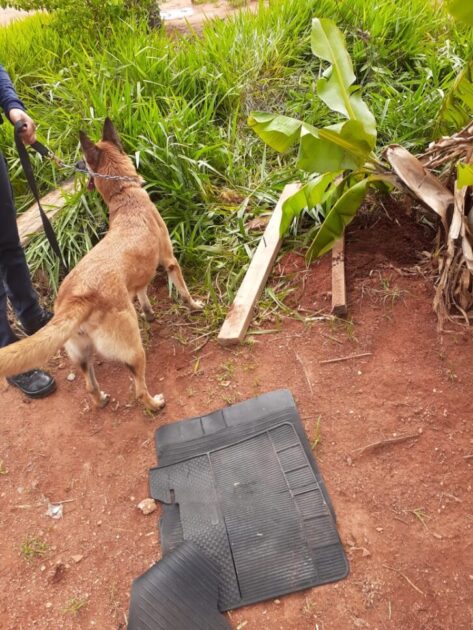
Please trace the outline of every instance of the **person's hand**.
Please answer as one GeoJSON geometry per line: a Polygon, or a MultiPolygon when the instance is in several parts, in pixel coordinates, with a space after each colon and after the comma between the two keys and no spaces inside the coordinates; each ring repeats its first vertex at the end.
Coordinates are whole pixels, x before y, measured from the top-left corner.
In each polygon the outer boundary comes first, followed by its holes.
{"type": "Polygon", "coordinates": [[[13,125],[18,121],[21,120],[25,123],[25,127],[21,130],[20,136],[24,144],[33,144],[36,140],[36,126],[33,120],[27,115],[25,111],[17,108],[13,108],[8,111],[8,117],[13,125]]]}

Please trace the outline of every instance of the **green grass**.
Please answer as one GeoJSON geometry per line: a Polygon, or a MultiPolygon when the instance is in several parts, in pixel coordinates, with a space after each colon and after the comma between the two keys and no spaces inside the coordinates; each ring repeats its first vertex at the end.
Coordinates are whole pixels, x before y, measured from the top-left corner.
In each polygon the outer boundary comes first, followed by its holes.
{"type": "Polygon", "coordinates": [[[63,609],[63,613],[71,615],[77,615],[88,603],[88,597],[74,596],[67,601],[63,609]]]}
{"type": "MultiPolygon", "coordinates": [[[[69,164],[79,159],[78,132],[80,128],[97,138],[104,118],[108,114],[121,132],[126,150],[134,159],[171,231],[173,242],[194,292],[210,296],[205,316],[215,324],[221,320],[243,276],[260,235],[248,232],[244,223],[271,207],[285,183],[301,175],[294,169],[294,155],[281,156],[266,148],[245,124],[251,109],[277,111],[319,125],[333,122],[324,105],[312,94],[321,67],[310,51],[310,23],[313,16],[331,17],[345,31],[358,78],[364,89],[364,98],[376,115],[381,145],[398,141],[413,150],[421,148],[432,139],[443,93],[448,89],[463,60],[473,52],[472,36],[456,26],[433,0],[413,0],[407,4],[388,0],[305,0],[274,0],[255,15],[245,13],[207,25],[200,36],[191,34],[177,38],[158,31],[150,34],[144,24],[117,22],[103,37],[99,33],[92,39],[89,33],[57,33],[46,16],[35,16],[0,30],[0,59],[14,77],[19,92],[39,126],[38,136],[69,164]],[[219,194],[224,187],[238,192],[243,201],[230,201],[219,194]]],[[[82,191],[74,195],[55,224],[62,247],[71,266],[94,244],[106,227],[106,215],[98,196],[82,191]]],[[[9,125],[0,127],[0,142],[8,160],[20,212],[31,202],[12,143],[9,125]]],[[[42,234],[30,243],[26,254],[33,271],[45,266],[55,287],[59,267],[42,234]]],[[[35,170],[44,193],[70,175],[35,158],[35,170]]]]}
{"type": "Polygon", "coordinates": [[[35,536],[28,536],[26,540],[21,544],[20,551],[22,557],[29,562],[38,557],[44,556],[49,550],[49,545],[45,542],[39,538],[35,536]]]}

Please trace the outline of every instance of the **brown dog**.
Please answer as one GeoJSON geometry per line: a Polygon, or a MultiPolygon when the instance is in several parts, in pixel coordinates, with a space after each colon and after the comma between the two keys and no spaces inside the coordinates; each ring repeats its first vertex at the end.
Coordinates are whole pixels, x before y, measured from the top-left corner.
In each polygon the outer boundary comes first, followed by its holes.
{"type": "Polygon", "coordinates": [[[164,397],[160,394],[153,397],[149,394],[145,380],[145,353],[142,345],[137,315],[132,301],[137,296],[146,319],[151,320],[154,314],[147,296],[147,288],[159,264],[164,267],[181,295],[191,308],[197,310],[203,308],[200,303],[192,299],[173,251],[167,227],[146,192],[141,186],[141,181],[131,161],[125,154],[111,121],[107,118],[104,125],[102,141],[95,144],[81,131],[80,140],[88,170],[101,175],[120,175],[123,179],[90,178],[89,187],[96,186],[109,208],[110,226],[108,233],[79,263],[62,282],[56,301],[52,320],[36,334],[0,350],[0,376],[9,376],[37,367],[64,345],[71,360],[80,366],[85,378],[87,389],[97,406],[104,406],[110,398],[100,390],[93,369],[94,349],[106,359],[124,362],[134,375],[136,397],[147,407],[156,410],[164,406],[164,397]]]}

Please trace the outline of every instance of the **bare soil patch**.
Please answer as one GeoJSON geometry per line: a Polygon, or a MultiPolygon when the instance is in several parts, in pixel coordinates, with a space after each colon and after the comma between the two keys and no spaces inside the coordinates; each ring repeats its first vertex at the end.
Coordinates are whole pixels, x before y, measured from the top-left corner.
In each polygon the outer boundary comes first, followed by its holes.
{"type": "MultiPolygon", "coordinates": [[[[156,427],[284,386],[292,389],[336,510],[341,537],[349,555],[351,571],[347,580],[231,612],[230,617],[233,628],[280,630],[362,628],[417,630],[471,629],[473,622],[473,427],[469,391],[473,376],[471,332],[459,329],[439,337],[431,306],[433,285],[418,266],[419,252],[430,246],[431,234],[393,206],[369,220],[359,219],[348,232],[347,261],[350,320],[307,323],[284,319],[279,332],[255,336],[252,344],[225,350],[212,340],[196,354],[185,341],[191,316],[183,310],[170,316],[170,302],[161,276],[154,282],[159,318],[151,327],[148,343],[148,379],[152,393],[165,392],[167,408],[152,418],[132,402],[127,369],[105,363],[97,368],[99,383],[115,398],[104,411],[89,406],[81,377],[69,382],[70,367],[66,359],[56,359],[51,366],[59,384],[57,393],[43,401],[29,402],[9,387],[3,391],[0,424],[0,559],[0,626],[8,630],[65,628],[124,629],[131,582],[161,556],[157,528],[159,511],[145,517],[135,506],[148,495],[147,472],[156,462],[152,437],[156,427]],[[63,518],[55,521],[46,515],[47,502],[65,501],[63,518]],[[412,433],[419,437],[359,452],[363,446],[412,433]],[[323,360],[371,351],[371,356],[332,364],[319,364],[323,360]],[[45,543],[42,555],[26,560],[24,552],[36,542],[45,543]]],[[[282,257],[270,280],[276,284],[280,275],[293,274],[292,306],[328,312],[330,305],[330,256],[326,256],[307,269],[302,256],[292,252],[282,257]]],[[[280,325],[269,320],[268,331],[280,325]]]]}

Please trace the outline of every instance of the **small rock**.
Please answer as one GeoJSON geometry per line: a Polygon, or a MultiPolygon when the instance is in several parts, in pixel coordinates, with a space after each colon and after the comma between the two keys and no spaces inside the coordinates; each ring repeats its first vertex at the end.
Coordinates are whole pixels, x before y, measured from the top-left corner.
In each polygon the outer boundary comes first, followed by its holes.
{"type": "Polygon", "coordinates": [[[369,557],[371,556],[371,552],[367,549],[363,547],[362,550],[362,557],[369,557]]]}
{"type": "Polygon", "coordinates": [[[63,579],[65,575],[66,569],[65,565],[62,563],[58,563],[54,568],[49,576],[49,581],[54,584],[58,583],[59,582],[63,579]]]}
{"type": "Polygon", "coordinates": [[[77,554],[79,555],[75,555],[71,556],[71,558],[75,563],[79,563],[83,558],[83,555],[77,554]]]}
{"type": "Polygon", "coordinates": [[[274,602],[276,604],[280,604],[280,600],[279,599],[275,599],[274,602]]]}
{"type": "Polygon", "coordinates": [[[153,513],[157,508],[156,502],[151,498],[147,498],[143,500],[137,505],[138,509],[140,509],[144,515],[147,515],[153,513]]]}
{"type": "Polygon", "coordinates": [[[76,374],[72,372],[68,374],[67,379],[69,382],[73,382],[76,378],[76,374]]]}
{"type": "Polygon", "coordinates": [[[46,608],[48,609],[52,608],[52,604],[51,602],[47,602],[45,605],[46,608]]]}

